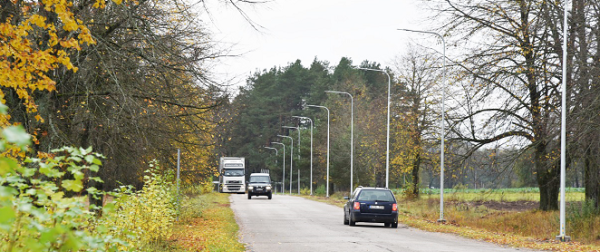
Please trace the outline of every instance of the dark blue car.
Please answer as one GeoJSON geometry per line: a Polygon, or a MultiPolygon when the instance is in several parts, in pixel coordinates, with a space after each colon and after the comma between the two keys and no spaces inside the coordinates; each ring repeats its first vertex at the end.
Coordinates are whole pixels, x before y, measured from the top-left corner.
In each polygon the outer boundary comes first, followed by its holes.
{"type": "Polygon", "coordinates": [[[386,188],[358,187],[353,193],[350,198],[346,197],[344,198],[348,200],[344,207],[344,224],[347,225],[354,226],[356,222],[361,222],[384,223],[385,227],[397,228],[398,224],[398,212],[397,203],[393,194],[390,190],[386,188]]]}

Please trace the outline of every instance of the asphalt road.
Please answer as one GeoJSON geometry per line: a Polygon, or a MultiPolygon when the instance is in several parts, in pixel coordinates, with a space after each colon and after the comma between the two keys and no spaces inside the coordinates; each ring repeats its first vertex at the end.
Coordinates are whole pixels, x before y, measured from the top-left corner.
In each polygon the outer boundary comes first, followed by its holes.
{"type": "Polygon", "coordinates": [[[455,251],[459,252],[526,251],[531,250],[507,248],[492,244],[463,238],[454,235],[428,232],[410,228],[400,223],[397,229],[383,227],[383,224],[358,223],[353,227],[343,224],[343,212],[342,208],[298,197],[283,195],[273,195],[272,200],[268,200],[266,196],[256,197],[248,200],[246,195],[230,195],[231,207],[235,213],[237,222],[240,227],[240,240],[247,244],[248,251],[262,252],[275,251],[404,251],[455,251]]]}

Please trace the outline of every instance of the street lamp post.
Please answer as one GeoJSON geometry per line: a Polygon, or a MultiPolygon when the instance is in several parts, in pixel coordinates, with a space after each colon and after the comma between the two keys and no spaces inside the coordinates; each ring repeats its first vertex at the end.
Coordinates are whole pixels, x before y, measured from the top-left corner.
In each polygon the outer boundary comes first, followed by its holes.
{"type": "Polygon", "coordinates": [[[290,162],[290,192],[289,192],[291,196],[292,190],[292,182],[293,164],[293,138],[288,136],[278,135],[276,135],[283,138],[287,138],[291,140],[290,149],[291,147],[290,162]]]}
{"type": "MultiPolygon", "coordinates": [[[[276,148],[270,147],[264,147],[262,148],[268,149],[275,150],[276,154],[277,157],[278,154],[278,150],[276,148]]],[[[276,161],[277,163],[277,160],[276,161]]]]}
{"type": "Polygon", "coordinates": [[[262,148],[268,149],[275,150],[276,154],[277,157],[278,154],[278,150],[276,148],[268,147],[264,147],[262,148]]]}
{"type": "Polygon", "coordinates": [[[350,189],[349,193],[350,195],[352,194],[353,184],[353,151],[354,153],[353,141],[353,97],[350,93],[346,92],[336,91],[325,91],[326,93],[330,93],[343,94],[348,95],[351,99],[351,155],[350,174],[350,189]]]}
{"type": "Polygon", "coordinates": [[[386,182],[385,187],[389,189],[389,162],[390,156],[389,158],[390,138],[390,118],[391,96],[391,78],[387,71],[382,70],[378,69],[364,68],[357,68],[361,70],[373,71],[382,72],[386,74],[388,78],[388,95],[387,100],[388,98],[387,115],[387,122],[386,149],[386,182]]]}
{"type": "Polygon", "coordinates": [[[297,143],[298,149],[298,160],[300,160],[300,131],[299,126],[295,127],[289,126],[282,126],[282,128],[293,129],[297,130],[298,136],[298,145],[297,143]]]}
{"type": "Polygon", "coordinates": [[[312,180],[313,172],[313,127],[314,129],[313,121],[312,119],[308,117],[296,116],[291,116],[294,118],[309,120],[311,124],[311,144],[310,163],[310,195],[313,195],[313,184],[312,180]]]}
{"type": "Polygon", "coordinates": [[[443,202],[444,182],[443,184],[444,176],[444,153],[445,131],[444,126],[445,122],[445,96],[446,80],[447,82],[446,75],[446,50],[445,41],[444,37],[440,34],[435,32],[405,29],[398,29],[398,30],[418,33],[422,33],[436,35],[442,40],[443,44],[443,76],[444,76],[442,92],[442,107],[441,130],[441,142],[440,159],[441,165],[440,170],[441,168],[440,181],[440,219],[437,221],[445,222],[443,214],[444,213],[443,208],[444,204],[443,202]]]}
{"type": "MultiPolygon", "coordinates": [[[[300,162],[300,138],[301,140],[300,135],[300,130],[299,126],[295,127],[287,126],[282,126],[282,128],[293,129],[295,129],[297,131],[298,135],[298,162],[300,162]]],[[[298,170],[300,166],[298,164],[298,170]]],[[[291,172],[290,175],[291,177],[291,172]]]]}
{"type": "Polygon", "coordinates": [[[285,145],[283,143],[277,142],[271,142],[271,144],[277,144],[282,146],[283,148],[283,154],[282,158],[283,162],[282,169],[283,170],[282,177],[282,193],[285,193],[285,145]]]}
{"type": "Polygon", "coordinates": [[[324,106],[314,105],[307,105],[307,107],[321,108],[326,110],[327,112],[327,162],[326,181],[326,197],[329,197],[329,169],[330,159],[329,155],[330,143],[329,131],[330,127],[330,112],[328,108],[324,106]]]}
{"type": "Polygon", "coordinates": [[[570,237],[565,235],[565,186],[566,148],[566,120],[567,108],[566,104],[567,88],[567,55],[568,11],[573,7],[568,4],[570,1],[564,1],[564,9],[563,42],[563,51],[562,74],[562,97],[561,126],[561,156],[560,179],[560,233],[556,238],[562,241],[569,241],[570,237]]]}

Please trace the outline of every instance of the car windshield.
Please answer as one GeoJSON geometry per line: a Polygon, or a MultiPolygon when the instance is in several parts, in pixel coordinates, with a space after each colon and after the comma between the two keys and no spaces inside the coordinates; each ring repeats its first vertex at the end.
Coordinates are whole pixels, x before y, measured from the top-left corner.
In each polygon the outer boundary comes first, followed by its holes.
{"type": "Polygon", "coordinates": [[[253,183],[269,183],[269,177],[267,176],[251,176],[250,178],[250,182],[253,183]]]}
{"type": "Polygon", "coordinates": [[[226,169],[224,172],[224,176],[243,176],[244,174],[244,170],[242,169],[226,169]]]}
{"type": "Polygon", "coordinates": [[[363,190],[358,197],[357,201],[369,201],[388,202],[393,202],[394,198],[391,192],[386,190],[363,190]]]}

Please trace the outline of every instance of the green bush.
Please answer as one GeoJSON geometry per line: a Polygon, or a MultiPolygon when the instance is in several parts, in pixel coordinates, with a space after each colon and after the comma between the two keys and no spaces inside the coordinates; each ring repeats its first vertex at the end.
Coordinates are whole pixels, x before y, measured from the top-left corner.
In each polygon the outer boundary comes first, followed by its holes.
{"type": "MultiPolygon", "coordinates": [[[[101,154],[93,153],[91,148],[86,149],[69,147],[53,150],[51,154],[42,154],[35,158],[25,156],[31,138],[20,125],[2,129],[0,136],[0,210],[0,251],[141,251],[154,242],[162,242],[168,238],[175,214],[176,199],[172,182],[172,175],[159,175],[156,168],[151,168],[144,177],[145,183],[143,190],[135,193],[131,187],[123,186],[117,191],[108,194],[115,199],[102,208],[102,217],[97,216],[98,207],[93,205],[87,206],[87,194],[97,199],[105,195],[92,187],[84,189],[84,184],[92,180],[102,182],[99,178],[85,175],[99,170],[101,165],[101,154]]],[[[5,112],[7,108],[0,103],[0,111],[5,112]]]]}
{"type": "Polygon", "coordinates": [[[138,250],[147,245],[151,245],[165,240],[171,235],[171,229],[176,217],[176,206],[177,202],[176,189],[168,179],[170,175],[160,175],[158,166],[152,163],[144,178],[145,183],[142,191],[134,192],[131,187],[122,186],[117,192],[111,193],[115,200],[104,207],[102,218],[97,222],[101,225],[110,227],[108,232],[111,236],[116,237],[127,242],[128,246],[121,246],[120,249],[127,250],[138,250]]]}
{"type": "Polygon", "coordinates": [[[325,185],[320,185],[316,188],[315,193],[316,195],[321,196],[325,196],[326,194],[326,189],[325,185]]]}
{"type": "MultiPolygon", "coordinates": [[[[91,152],[91,148],[87,149],[65,147],[54,151],[58,156],[47,155],[43,158],[26,158],[21,163],[16,157],[6,156],[0,157],[0,251],[74,251],[87,250],[116,251],[118,247],[126,245],[124,241],[116,237],[106,235],[107,226],[97,225],[94,213],[89,211],[85,203],[85,197],[80,196],[70,197],[65,196],[82,193],[84,180],[89,179],[100,181],[97,177],[85,178],[85,174],[90,171],[97,172],[101,163],[99,159],[100,155],[91,152]]],[[[26,133],[22,127],[9,127],[2,130],[0,141],[0,151],[17,150],[25,151],[29,143],[30,136],[26,133]]],[[[97,195],[97,191],[93,188],[87,190],[88,194],[97,195]]]]}

